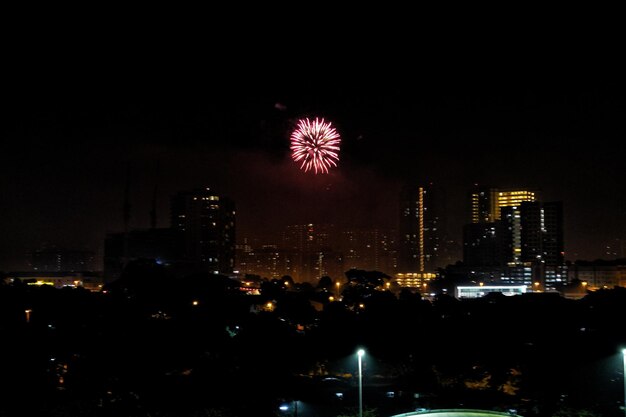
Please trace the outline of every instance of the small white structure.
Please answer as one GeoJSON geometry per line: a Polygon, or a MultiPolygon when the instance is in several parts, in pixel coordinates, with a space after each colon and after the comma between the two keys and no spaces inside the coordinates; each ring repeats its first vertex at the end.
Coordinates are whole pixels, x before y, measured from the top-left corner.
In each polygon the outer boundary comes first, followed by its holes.
{"type": "Polygon", "coordinates": [[[468,417],[493,417],[497,416],[520,417],[522,416],[517,415],[515,410],[511,410],[508,412],[499,412],[484,410],[460,409],[442,409],[438,410],[432,410],[422,411],[400,414],[391,417],[468,417]]]}
{"type": "Polygon", "coordinates": [[[456,286],[456,296],[458,299],[479,298],[491,293],[501,293],[506,296],[519,295],[527,292],[527,285],[521,285],[513,286],[511,285],[485,285],[481,286],[456,286]]]}

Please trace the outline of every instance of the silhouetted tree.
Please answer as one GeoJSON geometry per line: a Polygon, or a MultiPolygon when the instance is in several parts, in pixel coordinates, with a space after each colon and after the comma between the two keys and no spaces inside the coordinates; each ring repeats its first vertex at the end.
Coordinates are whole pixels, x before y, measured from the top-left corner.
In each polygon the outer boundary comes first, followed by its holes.
{"type": "Polygon", "coordinates": [[[260,290],[261,295],[264,300],[268,300],[277,299],[284,293],[285,289],[280,280],[274,279],[270,281],[265,281],[261,283],[260,290]]]}
{"type": "Polygon", "coordinates": [[[332,279],[328,276],[322,276],[319,281],[317,285],[317,289],[321,289],[329,291],[333,289],[333,283],[332,279]]]}
{"type": "Polygon", "coordinates": [[[356,269],[350,269],[344,273],[348,279],[348,283],[344,288],[342,293],[344,302],[349,305],[355,306],[360,304],[377,291],[384,289],[385,280],[390,280],[389,276],[379,271],[368,271],[356,269]]]}
{"type": "Polygon", "coordinates": [[[294,282],[293,278],[289,275],[284,275],[281,279],[280,281],[282,286],[286,287],[287,288],[291,288],[294,286],[294,282]]]}

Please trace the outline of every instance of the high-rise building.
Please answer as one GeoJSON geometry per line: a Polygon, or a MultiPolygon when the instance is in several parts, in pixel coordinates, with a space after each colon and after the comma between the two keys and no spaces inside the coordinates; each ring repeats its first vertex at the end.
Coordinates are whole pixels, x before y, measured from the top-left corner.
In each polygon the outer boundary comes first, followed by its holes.
{"type": "Polygon", "coordinates": [[[562,202],[523,202],[518,206],[502,208],[502,220],[505,225],[507,236],[506,240],[509,244],[508,262],[539,262],[549,265],[562,265],[564,261],[563,226],[563,213],[562,202]]]}
{"type": "Polygon", "coordinates": [[[394,241],[390,238],[394,233],[377,229],[349,229],[342,231],[339,243],[339,251],[343,254],[345,270],[358,269],[384,272],[390,275],[396,271],[395,260],[394,241]]]}
{"type": "Polygon", "coordinates": [[[506,259],[505,246],[503,243],[504,233],[501,222],[486,222],[484,223],[474,223],[465,225],[463,229],[463,261],[465,265],[476,267],[485,267],[502,266],[506,264],[506,259]]]}
{"type": "Polygon", "coordinates": [[[495,220],[499,220],[501,215],[501,209],[505,207],[510,207],[519,206],[524,202],[533,202],[537,200],[538,194],[536,190],[510,189],[493,189],[492,204],[495,204],[493,215],[495,220]]]}
{"type": "Polygon", "coordinates": [[[557,286],[567,281],[567,272],[565,266],[564,247],[563,207],[562,202],[526,202],[521,204],[522,224],[522,262],[533,262],[536,271],[535,275],[540,278],[536,281],[546,289],[553,289],[557,286]]]}
{"type": "Polygon", "coordinates": [[[396,239],[397,237],[397,231],[393,230],[382,232],[378,237],[378,262],[375,269],[388,274],[391,275],[398,269],[397,261],[398,262],[396,239]]]}
{"type": "Polygon", "coordinates": [[[431,271],[435,270],[440,241],[439,234],[439,215],[434,207],[434,197],[430,188],[419,186],[405,187],[401,193],[398,249],[398,272],[402,273],[431,271]]]}
{"type": "Polygon", "coordinates": [[[334,279],[343,279],[347,270],[354,269],[383,272],[392,275],[396,269],[395,233],[378,229],[350,229],[340,230],[329,224],[298,224],[285,227],[281,240],[264,233],[261,239],[242,238],[237,246],[237,270],[243,274],[255,274],[267,278],[272,278],[289,275],[296,280],[315,284],[320,278],[326,275],[334,279]]]}
{"type": "Polygon", "coordinates": [[[563,265],[565,261],[564,228],[564,222],[563,203],[559,201],[555,202],[547,202],[543,203],[541,208],[542,212],[543,231],[543,238],[542,242],[543,250],[542,257],[545,261],[547,265],[563,265]]]}
{"type": "Polygon", "coordinates": [[[132,230],[127,233],[111,233],[106,235],[104,249],[104,282],[108,283],[120,278],[124,269],[128,263],[139,259],[152,260],[156,263],[168,267],[177,277],[194,272],[193,265],[189,265],[183,252],[184,244],[184,236],[182,232],[169,228],[156,228],[154,229],[146,229],[132,230]]]}
{"type": "Polygon", "coordinates": [[[516,267],[522,266],[527,269],[531,268],[533,285],[538,286],[542,289],[553,289],[558,285],[566,281],[567,277],[564,262],[563,211],[562,202],[536,202],[523,202],[518,206],[506,207],[501,209],[502,217],[505,249],[509,266],[516,267]]]}
{"type": "Polygon", "coordinates": [[[90,271],[94,271],[94,260],[95,256],[94,252],[86,250],[71,250],[55,247],[46,247],[34,250],[30,254],[30,266],[33,271],[48,272],[67,272],[90,271]]]}
{"type": "Polygon", "coordinates": [[[478,188],[470,193],[471,223],[464,228],[464,264],[470,267],[495,267],[503,283],[531,285],[534,290],[551,290],[568,279],[564,261],[563,212],[562,202],[538,202],[538,192],[530,189],[518,188],[512,189],[478,188]]]}
{"type": "Polygon", "coordinates": [[[334,249],[337,237],[334,225],[326,224],[301,224],[287,226],[283,235],[282,247],[286,252],[288,270],[284,271],[296,280],[314,283],[325,275],[335,278],[342,276],[344,271],[342,255],[334,249]]]}
{"type": "Polygon", "coordinates": [[[470,193],[470,223],[485,223],[500,220],[501,216],[501,208],[508,207],[518,206],[523,202],[530,202],[537,201],[538,197],[538,193],[536,190],[516,188],[503,189],[478,187],[470,193]]]}
{"type": "Polygon", "coordinates": [[[195,263],[196,270],[215,273],[232,273],[234,268],[235,250],[235,205],[230,199],[212,192],[207,188],[185,192],[181,192],[171,198],[171,228],[180,231],[184,234],[185,257],[195,263]]]}
{"type": "Polygon", "coordinates": [[[258,275],[263,278],[274,279],[280,278],[285,275],[288,268],[288,259],[285,255],[285,252],[273,245],[264,245],[259,248],[255,249],[245,244],[243,245],[238,245],[237,257],[236,258],[238,272],[243,275],[248,274],[258,275]]]}
{"type": "Polygon", "coordinates": [[[504,258],[507,263],[520,263],[522,260],[522,215],[520,206],[509,206],[501,208],[501,217],[503,236],[502,242],[504,246],[503,250],[504,254],[504,258]]]}
{"type": "Polygon", "coordinates": [[[480,188],[478,187],[470,192],[470,223],[486,223],[494,221],[492,202],[492,190],[487,188],[480,188]]]}

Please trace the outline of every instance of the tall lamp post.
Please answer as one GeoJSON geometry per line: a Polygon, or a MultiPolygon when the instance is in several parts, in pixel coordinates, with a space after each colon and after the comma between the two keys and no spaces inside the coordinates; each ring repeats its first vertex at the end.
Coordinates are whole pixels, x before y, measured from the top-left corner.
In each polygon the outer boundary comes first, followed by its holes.
{"type": "Polygon", "coordinates": [[[359,383],[359,417],[363,417],[363,409],[362,405],[363,399],[362,384],[362,357],[365,353],[363,349],[359,349],[357,352],[358,360],[359,383]]]}
{"type": "Polygon", "coordinates": [[[624,373],[624,414],[626,417],[626,349],[622,349],[623,359],[624,365],[623,363],[624,373]]]}

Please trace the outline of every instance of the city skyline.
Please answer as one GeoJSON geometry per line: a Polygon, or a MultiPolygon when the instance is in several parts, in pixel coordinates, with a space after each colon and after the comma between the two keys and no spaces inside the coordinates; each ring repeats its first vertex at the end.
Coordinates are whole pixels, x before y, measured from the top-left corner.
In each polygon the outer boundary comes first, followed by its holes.
{"type": "Polygon", "coordinates": [[[80,8],[60,19],[49,13],[41,24],[35,11],[23,16],[10,13],[4,52],[0,136],[0,326],[4,339],[0,415],[54,416],[262,416],[377,417],[427,413],[509,414],[528,417],[623,416],[626,408],[626,298],[626,80],[610,13],[577,16],[496,12],[488,25],[465,14],[460,25],[453,14],[376,10],[376,19],[363,19],[360,6],[344,17],[331,7],[311,26],[304,14],[293,20],[284,5],[278,19],[256,17],[250,25],[245,11],[231,15],[245,24],[219,24],[230,16],[216,6],[202,17],[202,32],[192,33],[191,15],[153,18],[150,7],[134,20],[124,11],[102,6],[95,15],[80,8]],[[98,23],[112,9],[136,32],[128,35],[116,18],[98,23]],[[593,23],[610,30],[595,32],[593,23]]]}
{"type": "Polygon", "coordinates": [[[467,194],[474,185],[499,188],[522,187],[541,190],[544,201],[564,201],[566,256],[567,260],[603,258],[608,242],[622,244],[626,236],[626,195],[620,192],[626,185],[624,130],[624,91],[621,85],[608,82],[571,84],[563,80],[535,79],[519,84],[481,78],[478,86],[443,84],[439,77],[430,83],[404,79],[388,84],[376,79],[367,90],[349,82],[337,89],[322,85],[304,90],[276,82],[263,86],[229,82],[224,86],[209,82],[190,92],[183,86],[166,86],[159,95],[142,88],[127,91],[128,83],[112,88],[90,85],[84,91],[72,83],[62,95],[53,87],[27,86],[25,91],[10,91],[9,123],[3,127],[4,154],[13,156],[2,165],[3,218],[0,229],[5,238],[0,247],[0,270],[14,270],[25,264],[27,253],[48,244],[66,248],[94,250],[101,256],[105,233],[123,231],[123,203],[127,172],[130,168],[131,227],[146,228],[150,223],[151,204],[156,190],[158,226],[168,226],[170,196],[181,190],[207,186],[237,202],[238,234],[261,232],[289,224],[331,223],[353,227],[397,228],[398,194],[404,184],[435,184],[445,191],[449,232],[460,242],[463,224],[467,223],[467,194]],[[323,176],[302,172],[289,156],[289,134],[299,117],[327,117],[343,136],[339,166],[323,176]]]}

